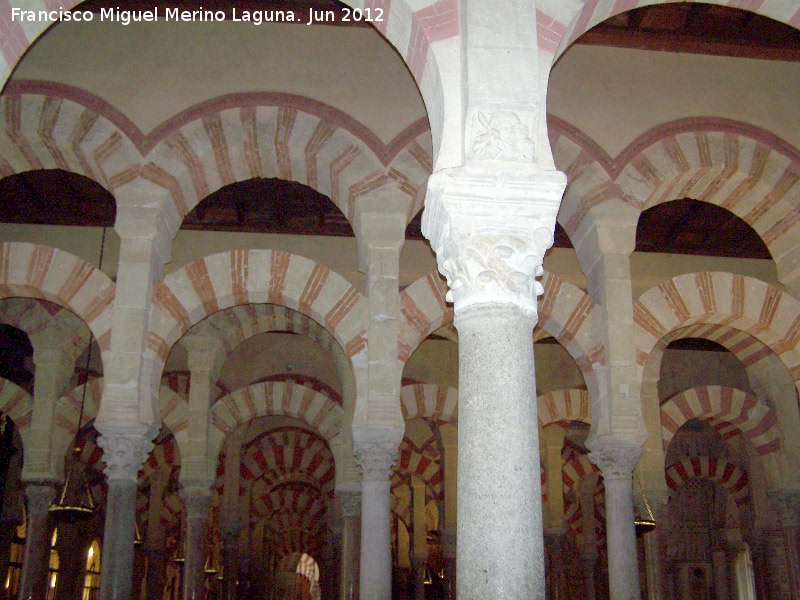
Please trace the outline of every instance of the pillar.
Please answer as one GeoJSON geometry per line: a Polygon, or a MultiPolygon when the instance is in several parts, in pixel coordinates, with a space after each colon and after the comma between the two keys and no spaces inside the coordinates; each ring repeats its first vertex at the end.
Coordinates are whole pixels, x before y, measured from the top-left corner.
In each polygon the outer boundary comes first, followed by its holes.
{"type": "Polygon", "coordinates": [[[565,432],[564,428],[557,424],[553,424],[543,428],[542,433],[542,446],[544,450],[543,462],[546,474],[547,497],[548,501],[545,513],[545,535],[551,559],[548,566],[548,573],[549,588],[548,599],[553,600],[562,598],[565,592],[563,552],[563,543],[565,522],[564,517],[563,482],[563,461],[562,454],[565,432]]]}
{"type": "Polygon", "coordinates": [[[147,529],[145,537],[145,551],[147,558],[146,593],[147,600],[159,600],[163,594],[164,586],[166,582],[166,546],[165,529],[161,522],[164,505],[164,494],[169,474],[167,470],[161,469],[153,473],[150,479],[150,492],[149,499],[147,529]]]}
{"type": "Polygon", "coordinates": [[[426,493],[426,486],[424,481],[416,475],[412,475],[412,500],[413,548],[412,564],[415,600],[425,600],[425,592],[424,583],[425,567],[428,556],[426,519],[425,515],[426,493]]]}
{"type": "Polygon", "coordinates": [[[148,324],[154,285],[161,279],[164,264],[170,260],[171,240],[180,222],[177,213],[168,209],[172,206],[168,191],[138,178],[114,190],[118,205],[115,228],[120,238],[120,246],[111,333],[105,366],[103,398],[94,425],[101,435],[97,442],[104,452],[105,472],[108,482],[108,495],[102,561],[100,600],[128,600],[131,594],[134,551],[134,525],[138,471],[151,450],[159,425],[157,390],[153,391],[147,348],[148,324]]]}
{"type": "Polygon", "coordinates": [[[385,186],[357,199],[354,214],[354,228],[358,244],[359,269],[366,273],[366,294],[368,301],[368,314],[366,360],[366,373],[360,373],[352,430],[354,451],[362,470],[360,581],[359,591],[361,600],[390,600],[392,567],[391,552],[391,514],[390,479],[392,465],[397,458],[405,427],[400,404],[401,366],[398,358],[399,264],[411,198],[394,186],[385,186]]]}
{"type": "Polygon", "coordinates": [[[359,546],[361,502],[361,490],[337,490],[337,498],[341,508],[342,518],[341,558],[340,577],[340,600],[356,600],[360,597],[358,593],[359,571],[359,546]]]}
{"type": "Polygon", "coordinates": [[[535,164],[496,162],[475,164],[434,174],[430,179],[422,232],[430,239],[441,272],[446,276],[450,290],[446,299],[454,302],[455,322],[459,335],[458,512],[457,565],[458,599],[463,600],[491,598],[500,600],[545,598],[544,557],[539,446],[532,331],[538,317],[536,296],[543,292],[535,277],[541,274],[543,253],[552,243],[552,231],[565,179],[561,173],[540,170],[535,164]]]}
{"type": "Polygon", "coordinates": [[[102,570],[100,586],[100,600],[128,600],[131,595],[134,554],[136,493],[137,487],[137,474],[153,447],[152,442],[136,434],[98,437],[98,443],[104,451],[103,459],[106,464],[105,470],[108,486],[106,513],[101,560],[102,570]]]}
{"type": "Polygon", "coordinates": [[[205,592],[204,580],[205,576],[206,546],[206,526],[208,509],[211,499],[211,492],[209,488],[201,485],[197,487],[184,487],[181,492],[185,507],[185,551],[183,600],[202,600],[205,592]]]}
{"type": "MultiPolygon", "coordinates": [[[[635,354],[632,286],[630,271],[630,255],[635,247],[635,235],[639,211],[618,198],[611,197],[591,208],[578,226],[573,238],[581,267],[587,277],[588,293],[598,306],[592,313],[594,325],[604,349],[605,359],[594,367],[593,380],[589,384],[592,395],[592,430],[586,444],[591,451],[590,459],[601,468],[605,480],[610,592],[612,600],[640,599],[640,589],[632,494],[632,470],[642,454],[642,446],[649,440],[640,398],[642,385],[635,354]]],[[[652,457],[658,477],[663,480],[663,454],[656,439],[651,439],[650,446],[655,446],[652,457]]]]}
{"type": "Polygon", "coordinates": [[[640,600],[640,589],[637,546],[634,519],[632,472],[641,455],[641,446],[621,446],[617,448],[594,451],[589,455],[590,460],[600,468],[603,474],[605,490],[606,522],[610,596],[612,600],[640,600]]]}
{"type": "Polygon", "coordinates": [[[88,529],[84,523],[59,523],[56,547],[59,557],[59,566],[57,584],[55,594],[55,600],[70,600],[82,597],[86,568],[88,544],[92,538],[87,535],[88,529]]]}
{"type": "Polygon", "coordinates": [[[237,596],[238,560],[238,546],[241,524],[237,522],[227,522],[220,525],[223,547],[223,571],[222,594],[221,596],[223,600],[235,600],[237,596]]]}
{"type": "Polygon", "coordinates": [[[647,600],[666,600],[670,597],[667,592],[665,571],[666,557],[664,549],[664,538],[666,529],[667,509],[667,499],[658,494],[648,493],[647,495],[656,523],[656,528],[652,531],[644,534],[643,539],[645,559],[645,570],[647,585],[647,600]]]}
{"type": "Polygon", "coordinates": [[[456,426],[451,424],[443,424],[438,427],[444,482],[444,523],[442,527],[440,540],[444,565],[444,600],[456,600],[456,563],[457,527],[457,489],[458,481],[457,477],[458,461],[458,431],[456,426]]]}
{"type": "Polygon", "coordinates": [[[361,600],[391,600],[391,517],[390,478],[392,465],[397,458],[399,441],[395,432],[391,431],[382,441],[375,431],[372,443],[365,443],[364,439],[356,441],[355,448],[362,470],[360,571],[359,576],[359,596],[361,600]]]}
{"type": "Polygon", "coordinates": [[[25,489],[25,496],[27,512],[27,526],[18,600],[27,600],[33,598],[41,599],[45,598],[49,560],[50,546],[49,508],[55,498],[56,491],[54,486],[46,482],[29,482],[25,489]]]}
{"type": "Polygon", "coordinates": [[[785,575],[792,599],[800,599],[800,491],[789,491],[773,492],[769,493],[770,500],[779,517],[781,538],[785,560],[785,575]]]}

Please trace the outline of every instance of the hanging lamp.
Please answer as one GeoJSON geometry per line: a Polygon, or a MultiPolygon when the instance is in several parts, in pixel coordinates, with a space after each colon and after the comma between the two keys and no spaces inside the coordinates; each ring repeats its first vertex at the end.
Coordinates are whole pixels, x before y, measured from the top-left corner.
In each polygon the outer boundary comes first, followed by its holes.
{"type": "MultiPolygon", "coordinates": [[[[86,375],[86,380],[84,384],[76,433],[73,446],[73,454],[58,501],[50,506],[49,511],[56,519],[65,522],[73,522],[86,519],[96,510],[96,504],[86,477],[85,469],[79,469],[79,476],[75,472],[82,449],[79,438],[88,386],[88,376],[92,355],[93,334],[90,329],[89,343],[84,371],[86,375]]],[[[98,269],[102,270],[103,259],[106,235],[106,227],[103,227],[98,265],[98,269]]]]}
{"type": "Polygon", "coordinates": [[[217,574],[219,570],[216,566],[213,560],[213,552],[208,555],[204,568],[205,575],[212,575],[217,574]]]}
{"type": "Polygon", "coordinates": [[[635,477],[640,490],[647,515],[643,517],[635,515],[634,520],[635,529],[637,538],[654,530],[656,526],[656,522],[643,488],[639,479],[638,473],[634,471],[635,477]]]}
{"type": "Polygon", "coordinates": [[[139,547],[143,545],[143,541],[141,533],[139,527],[137,519],[134,519],[135,530],[134,533],[134,547],[139,547]]]}

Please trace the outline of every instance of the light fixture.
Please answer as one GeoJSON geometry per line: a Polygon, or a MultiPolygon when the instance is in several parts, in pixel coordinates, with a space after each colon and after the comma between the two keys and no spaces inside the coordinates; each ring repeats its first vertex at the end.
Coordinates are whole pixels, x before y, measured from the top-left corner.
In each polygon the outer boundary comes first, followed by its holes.
{"type": "Polygon", "coordinates": [[[139,547],[143,545],[143,541],[141,533],[139,528],[138,521],[134,518],[135,529],[134,534],[135,532],[134,541],[134,547],[139,547]]]}
{"type": "Polygon", "coordinates": [[[654,530],[656,526],[656,522],[643,488],[639,479],[638,473],[634,472],[635,478],[640,490],[647,515],[643,517],[634,515],[634,521],[636,536],[639,537],[654,530]]]}
{"type": "MultiPolygon", "coordinates": [[[[84,373],[85,377],[80,409],[73,449],[73,456],[67,472],[61,494],[58,501],[50,506],[49,511],[58,521],[73,522],[86,519],[96,510],[96,504],[86,477],[85,468],[80,469],[80,476],[76,478],[75,471],[82,449],[79,439],[88,385],[88,375],[92,356],[93,334],[90,329],[90,334],[84,373]]],[[[102,269],[106,235],[106,227],[103,227],[98,266],[98,270],[102,269]]]]}
{"type": "Polygon", "coordinates": [[[219,569],[215,565],[213,558],[213,553],[210,553],[207,559],[204,567],[204,571],[206,575],[213,575],[218,573],[219,569]]]}

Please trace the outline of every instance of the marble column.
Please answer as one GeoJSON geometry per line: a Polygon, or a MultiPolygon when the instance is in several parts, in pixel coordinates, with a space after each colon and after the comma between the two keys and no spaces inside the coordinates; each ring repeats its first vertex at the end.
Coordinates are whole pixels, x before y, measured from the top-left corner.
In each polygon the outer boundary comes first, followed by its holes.
{"type": "Polygon", "coordinates": [[[596,549],[593,548],[581,553],[580,562],[583,576],[584,586],[581,596],[581,600],[595,600],[596,596],[596,576],[597,554],[596,549]]]}
{"type": "Polygon", "coordinates": [[[544,553],[538,426],[532,333],[538,317],[536,297],[543,291],[535,277],[542,274],[543,254],[552,243],[553,226],[565,180],[562,173],[540,170],[535,164],[475,163],[435,174],[430,178],[422,229],[436,253],[439,270],[446,276],[450,290],[446,298],[454,303],[454,322],[459,334],[458,507],[457,570],[458,599],[540,600],[545,598],[544,553]]]}
{"type": "Polygon", "coordinates": [[[27,600],[32,597],[41,599],[45,598],[50,548],[49,508],[55,498],[56,490],[52,484],[45,482],[28,482],[25,489],[25,497],[27,512],[27,526],[18,600],[27,600]]]}
{"type": "Polygon", "coordinates": [[[163,594],[163,590],[166,582],[166,532],[161,522],[164,504],[164,494],[169,474],[166,469],[160,469],[152,473],[150,480],[150,486],[147,527],[145,538],[145,551],[147,558],[146,593],[147,600],[159,600],[163,594]]]}
{"type": "Polygon", "coordinates": [[[359,571],[359,549],[361,502],[361,491],[347,490],[339,490],[336,494],[341,508],[342,516],[341,558],[340,575],[340,600],[356,600],[360,597],[358,593],[359,571]]]}
{"type": "Polygon", "coordinates": [[[101,435],[97,441],[104,452],[108,490],[100,588],[100,600],[128,600],[131,594],[134,547],[134,527],[137,479],[137,473],[153,446],[152,441],[158,433],[158,391],[153,389],[151,376],[152,354],[147,352],[147,339],[153,288],[163,273],[163,265],[171,259],[171,240],[179,225],[178,215],[166,208],[172,206],[172,199],[165,189],[139,178],[115,188],[117,203],[115,230],[121,239],[109,347],[104,356],[104,389],[95,424],[101,435]]]}
{"type": "Polygon", "coordinates": [[[456,588],[457,504],[458,434],[457,426],[450,424],[443,424],[438,427],[444,482],[444,522],[441,528],[441,536],[440,540],[444,565],[444,600],[456,600],[456,588]]]}
{"type": "Polygon", "coordinates": [[[413,527],[412,564],[415,600],[424,600],[425,592],[424,584],[425,568],[428,556],[426,519],[425,515],[426,493],[425,481],[413,474],[412,479],[412,523],[413,527]]]}
{"type": "Polygon", "coordinates": [[[106,513],[101,562],[102,568],[100,587],[100,600],[128,600],[131,595],[134,551],[137,474],[153,447],[153,443],[141,435],[103,435],[98,438],[98,444],[104,450],[103,459],[106,464],[105,470],[108,486],[106,513]]]}
{"type": "Polygon", "coordinates": [[[650,501],[656,523],[655,529],[643,535],[643,539],[645,559],[645,569],[647,585],[647,600],[665,600],[669,597],[666,587],[666,580],[664,568],[666,563],[666,557],[664,549],[664,537],[666,529],[667,512],[666,507],[666,499],[650,491],[647,495],[650,501]]]}
{"type": "Polygon", "coordinates": [[[769,493],[770,500],[779,517],[782,542],[785,559],[785,575],[792,599],[800,599],[800,491],[782,491],[769,493]]]}
{"type": "Polygon", "coordinates": [[[361,522],[361,535],[359,589],[359,599],[364,600],[391,600],[391,511],[390,484],[391,468],[398,455],[399,441],[394,430],[390,434],[391,439],[381,439],[380,432],[373,432],[373,442],[367,443],[363,440],[356,440],[355,451],[362,469],[361,522]]]}
{"type": "Polygon", "coordinates": [[[605,490],[606,524],[609,570],[609,583],[611,600],[640,600],[640,590],[637,543],[635,533],[632,476],[633,470],[641,455],[642,450],[640,446],[622,446],[615,448],[606,448],[590,452],[589,459],[600,468],[603,474],[605,490]]]}
{"type": "Polygon", "coordinates": [[[211,499],[211,490],[206,486],[201,485],[194,487],[184,487],[181,492],[185,507],[185,554],[183,600],[202,600],[205,592],[204,586],[206,551],[206,526],[208,511],[211,499]]]}
{"type": "Polygon", "coordinates": [[[83,587],[86,569],[88,547],[91,537],[87,535],[88,531],[84,523],[59,523],[56,547],[59,557],[59,563],[57,583],[55,594],[55,600],[71,600],[82,597],[83,587]]]}
{"type": "Polygon", "coordinates": [[[368,299],[366,370],[358,369],[358,393],[352,427],[354,450],[362,471],[360,598],[364,600],[389,600],[391,596],[391,535],[390,484],[391,468],[397,456],[405,425],[400,405],[401,364],[398,358],[398,317],[400,312],[398,286],[401,251],[405,240],[405,231],[411,199],[402,189],[387,185],[359,198],[356,202],[354,213],[354,230],[358,244],[359,269],[366,273],[366,295],[368,299]]]}
{"type": "Polygon", "coordinates": [[[222,592],[221,596],[222,600],[236,600],[238,569],[238,547],[241,524],[237,522],[228,522],[222,524],[220,527],[223,545],[223,573],[222,592]]]}

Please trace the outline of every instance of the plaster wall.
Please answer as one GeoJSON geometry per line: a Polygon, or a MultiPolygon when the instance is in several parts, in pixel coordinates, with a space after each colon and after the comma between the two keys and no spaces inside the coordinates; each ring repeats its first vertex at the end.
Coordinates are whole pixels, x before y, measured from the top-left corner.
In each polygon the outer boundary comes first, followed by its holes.
{"type": "Polygon", "coordinates": [[[707,116],[721,117],[747,122],[772,132],[796,147],[800,147],[800,129],[791,127],[796,111],[796,99],[800,93],[800,63],[603,47],[575,45],[561,57],[552,72],[548,96],[548,111],[583,130],[614,157],[638,136],[655,126],[681,118],[707,116]]]}
{"type": "Polygon", "coordinates": [[[127,116],[145,133],[192,105],[231,93],[259,91],[282,92],[313,98],[354,116],[386,143],[426,113],[417,86],[397,52],[372,27],[310,27],[286,24],[257,25],[236,22],[138,23],[126,26],[95,20],[89,23],[60,23],[39,40],[16,70],[12,78],[51,81],[71,85],[101,97],[127,116]],[[197,52],[197,39],[205,40],[202,53],[197,52]]]}

